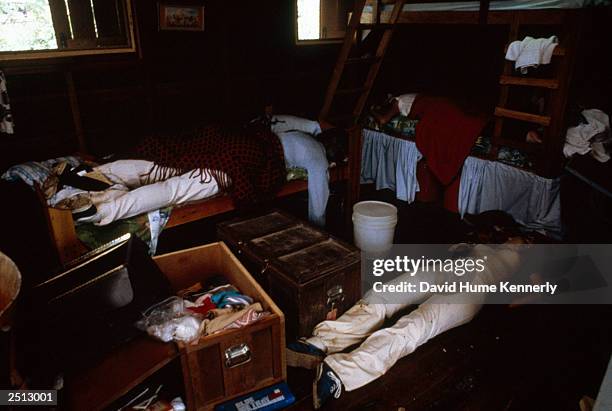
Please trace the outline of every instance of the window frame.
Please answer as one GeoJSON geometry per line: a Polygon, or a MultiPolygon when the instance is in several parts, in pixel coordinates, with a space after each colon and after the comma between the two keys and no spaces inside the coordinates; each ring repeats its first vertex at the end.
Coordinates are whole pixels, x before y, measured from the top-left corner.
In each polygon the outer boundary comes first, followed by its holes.
{"type": "Polygon", "coordinates": [[[137,52],[136,29],[134,22],[132,6],[132,0],[123,0],[125,3],[125,14],[126,38],[128,41],[128,46],[123,46],[103,48],[75,49],[56,49],[34,50],[10,51],[0,52],[0,62],[47,59],[82,56],[89,56],[111,54],[120,54],[133,53],[137,52]]]}
{"type": "MultiPolygon", "coordinates": [[[[297,46],[305,46],[333,44],[339,44],[343,43],[345,36],[333,39],[309,39],[303,40],[299,39],[298,26],[298,6],[297,4],[298,0],[293,0],[293,7],[294,11],[293,15],[294,31],[294,44],[297,46]]],[[[319,19],[321,19],[321,11],[319,14],[319,19]]]]}

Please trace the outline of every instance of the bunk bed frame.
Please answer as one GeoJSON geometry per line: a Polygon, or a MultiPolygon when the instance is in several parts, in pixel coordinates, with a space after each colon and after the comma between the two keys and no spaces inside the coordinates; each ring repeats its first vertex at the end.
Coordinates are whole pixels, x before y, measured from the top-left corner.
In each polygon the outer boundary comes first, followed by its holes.
{"type": "Polygon", "coordinates": [[[533,171],[544,177],[557,177],[563,166],[562,148],[564,143],[565,115],[568,94],[582,22],[583,9],[538,9],[489,11],[489,1],[479,0],[479,11],[407,11],[403,9],[404,4],[450,2],[446,0],[407,1],[403,0],[357,0],[355,5],[341,52],[338,58],[326,95],[320,118],[334,124],[350,125],[358,124],[393,33],[398,25],[411,24],[480,24],[509,26],[509,35],[506,46],[519,37],[521,26],[561,26],[563,31],[559,35],[561,42],[554,54],[555,73],[554,78],[543,81],[526,77],[513,76],[512,62],[505,62],[504,69],[500,77],[500,98],[494,114],[495,127],[491,153],[486,159],[496,160],[499,147],[504,146],[521,150],[530,154],[536,165],[533,171]],[[506,106],[510,87],[540,87],[549,91],[546,114],[541,116],[510,110],[506,106]],[[503,122],[516,120],[538,124],[544,127],[543,144],[530,144],[503,135],[503,122]],[[382,30],[383,34],[374,57],[355,57],[353,51],[360,42],[366,30],[382,30]],[[359,64],[369,64],[370,68],[364,84],[360,87],[339,88],[342,76],[359,64]],[[331,114],[336,96],[354,92],[357,97],[348,114],[331,114]],[[385,18],[383,11],[384,5],[395,5],[385,18]],[[365,5],[372,7],[370,15],[363,15],[365,5]]]}
{"type": "MultiPolygon", "coordinates": [[[[71,211],[44,206],[43,210],[50,235],[50,240],[61,264],[65,264],[89,251],[85,245],[78,239],[71,211]]],[[[168,222],[164,228],[167,229],[235,210],[232,199],[226,195],[220,195],[211,198],[184,204],[173,208],[168,222]]],[[[360,175],[359,169],[360,157],[355,155],[357,142],[361,140],[361,128],[354,127],[349,130],[349,162],[329,169],[330,179],[330,184],[335,182],[346,181],[346,194],[344,203],[346,215],[350,215],[353,204],[357,201],[360,175]]],[[[301,192],[307,191],[307,181],[301,180],[295,180],[286,183],[276,194],[276,198],[283,198],[301,192]]],[[[41,204],[46,204],[46,201],[39,192],[41,204]]]]}
{"type": "MultiPolygon", "coordinates": [[[[537,173],[544,176],[554,176],[562,165],[561,151],[564,139],[563,132],[568,90],[572,74],[582,15],[581,9],[516,10],[508,11],[489,11],[489,0],[480,0],[479,11],[405,11],[399,6],[391,23],[381,23],[381,10],[385,4],[398,3],[391,0],[357,0],[337,62],[332,74],[319,120],[349,129],[349,164],[330,172],[331,182],[344,180],[348,181],[345,205],[345,217],[350,218],[352,206],[359,198],[361,159],[361,129],[357,124],[374,83],[395,26],[403,24],[475,24],[506,25],[510,26],[508,44],[516,39],[521,25],[558,25],[564,27],[565,33],[561,34],[562,43],[556,55],[564,57],[565,64],[559,65],[554,87],[547,87],[551,93],[547,115],[549,119],[544,143],[538,148],[540,160],[537,173]],[[362,31],[376,29],[385,30],[384,41],[374,57],[354,58],[350,52],[362,31]],[[365,85],[347,91],[338,89],[345,66],[371,64],[372,68],[365,85]],[[348,121],[339,121],[330,116],[330,109],[335,96],[343,92],[358,93],[358,105],[350,112],[348,121]],[[361,16],[366,2],[373,7],[374,23],[361,23],[361,16]]],[[[51,240],[61,262],[65,263],[85,252],[85,246],[78,240],[70,211],[46,208],[45,213],[51,236],[51,240]]],[[[231,199],[227,197],[215,197],[211,199],[175,207],[166,229],[234,210],[231,199]]],[[[505,72],[500,78],[500,103],[497,112],[496,129],[507,118],[529,122],[531,120],[522,114],[503,112],[509,86],[535,87],[541,85],[508,79],[511,66],[506,64],[505,72]]],[[[280,198],[306,190],[306,182],[294,181],[286,184],[276,196],[280,198]]],[[[506,139],[497,133],[493,140],[494,151],[501,145],[525,149],[525,143],[506,139]]],[[[420,0],[409,3],[434,3],[442,0],[420,0]]],[[[406,1],[398,0],[402,6],[406,1]]]]}

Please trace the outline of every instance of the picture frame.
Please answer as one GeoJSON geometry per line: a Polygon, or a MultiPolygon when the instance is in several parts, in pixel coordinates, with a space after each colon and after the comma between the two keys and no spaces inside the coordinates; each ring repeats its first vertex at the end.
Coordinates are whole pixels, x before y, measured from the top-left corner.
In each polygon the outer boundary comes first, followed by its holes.
{"type": "Polygon", "coordinates": [[[205,11],[203,5],[184,5],[171,3],[159,2],[158,5],[158,29],[161,31],[204,31],[205,25],[205,11]]]}

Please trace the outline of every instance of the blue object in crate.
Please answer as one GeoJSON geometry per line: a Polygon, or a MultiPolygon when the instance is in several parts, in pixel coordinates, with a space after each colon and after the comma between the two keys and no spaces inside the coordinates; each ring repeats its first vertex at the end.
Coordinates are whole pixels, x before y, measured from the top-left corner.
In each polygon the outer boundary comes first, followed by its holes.
{"type": "Polygon", "coordinates": [[[295,398],[286,383],[283,382],[267,388],[232,400],[216,406],[214,411],[269,411],[278,410],[286,407],[295,402],[295,398]]]}

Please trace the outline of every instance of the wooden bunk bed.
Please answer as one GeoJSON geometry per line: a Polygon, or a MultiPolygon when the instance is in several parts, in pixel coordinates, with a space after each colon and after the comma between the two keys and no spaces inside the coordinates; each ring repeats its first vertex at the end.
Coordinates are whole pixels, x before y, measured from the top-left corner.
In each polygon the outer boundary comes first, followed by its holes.
{"type": "MultiPolygon", "coordinates": [[[[78,239],[71,211],[67,210],[44,206],[43,209],[50,235],[51,242],[61,264],[65,264],[90,250],[78,239]]],[[[226,195],[219,195],[211,198],[189,203],[174,207],[165,228],[166,229],[178,226],[202,219],[229,212],[235,209],[232,199],[226,195]]],[[[360,140],[361,128],[354,127],[349,130],[349,152],[354,154],[349,155],[349,163],[330,168],[330,184],[342,181],[347,181],[346,189],[345,212],[349,213],[358,197],[359,175],[359,156],[354,155],[356,143],[360,140]]],[[[301,192],[307,191],[307,180],[294,180],[286,183],[276,195],[277,199],[301,192]]],[[[46,204],[46,200],[39,194],[41,204],[46,204]]]]}
{"type": "Polygon", "coordinates": [[[508,26],[509,35],[506,45],[526,34],[521,29],[527,26],[561,26],[561,32],[557,32],[560,42],[553,56],[554,78],[542,79],[514,75],[512,62],[506,61],[499,82],[499,102],[493,114],[494,128],[491,151],[488,159],[495,161],[499,147],[504,146],[528,152],[535,161],[534,172],[545,177],[556,177],[561,172],[563,163],[562,150],[565,138],[564,131],[566,127],[565,116],[568,93],[577,49],[584,9],[565,9],[561,8],[539,9],[516,9],[516,2],[508,1],[514,8],[506,10],[498,10],[506,1],[495,1],[496,10],[489,10],[490,2],[484,0],[468,2],[427,0],[423,1],[387,0],[357,0],[353,10],[344,42],[328,87],[320,118],[332,123],[347,126],[359,123],[377,75],[394,32],[398,26],[406,24],[449,24],[462,25],[479,24],[508,26]],[[549,92],[544,116],[512,110],[507,107],[509,91],[513,87],[541,88],[549,92]],[[543,144],[528,144],[523,140],[504,135],[503,126],[511,121],[518,121],[536,124],[544,128],[543,144]],[[373,53],[365,54],[359,48],[365,33],[377,31],[382,31],[377,49],[373,53]],[[364,83],[347,85],[346,79],[354,67],[369,67],[364,83]],[[444,10],[445,5],[471,3],[470,10],[444,10]],[[340,96],[351,95],[355,97],[352,104],[342,104],[340,96]],[[411,10],[418,3],[420,7],[411,10]],[[434,11],[426,9],[431,5],[434,11]]]}

